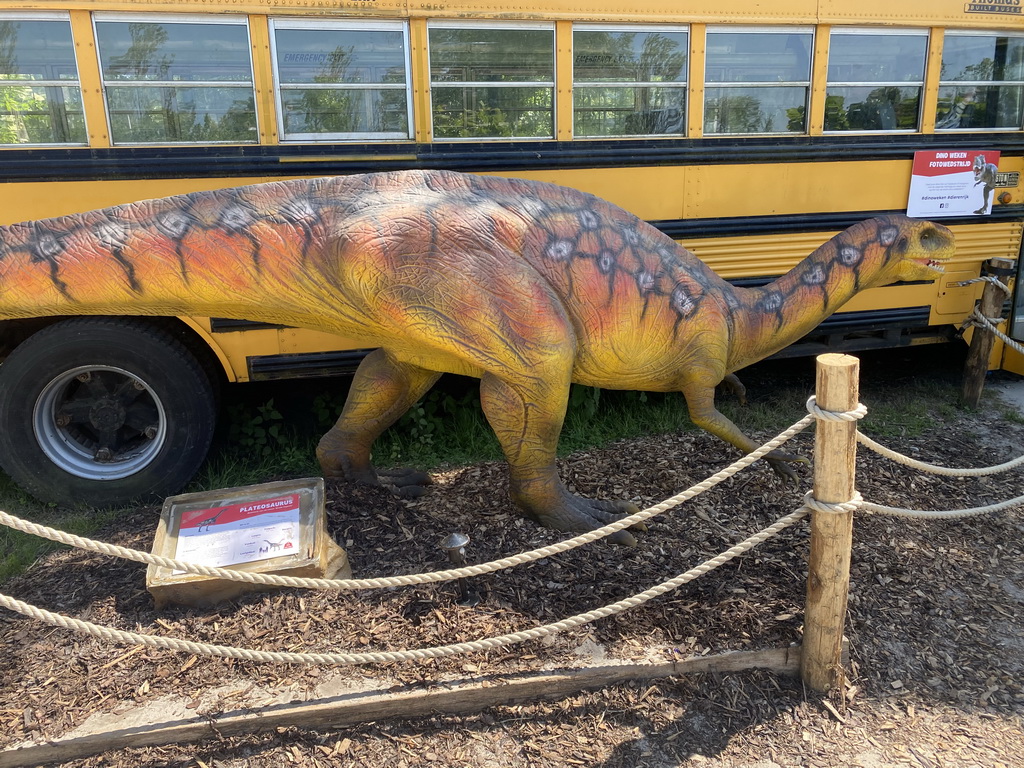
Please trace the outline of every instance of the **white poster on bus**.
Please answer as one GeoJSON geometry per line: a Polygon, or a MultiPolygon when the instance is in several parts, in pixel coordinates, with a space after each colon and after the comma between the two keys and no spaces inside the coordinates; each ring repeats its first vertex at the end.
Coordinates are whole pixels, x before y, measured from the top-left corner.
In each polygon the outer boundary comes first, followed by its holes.
{"type": "Polygon", "coordinates": [[[915,152],[907,212],[908,216],[919,218],[983,215],[991,213],[1000,152],[992,150],[929,150],[915,152]]]}

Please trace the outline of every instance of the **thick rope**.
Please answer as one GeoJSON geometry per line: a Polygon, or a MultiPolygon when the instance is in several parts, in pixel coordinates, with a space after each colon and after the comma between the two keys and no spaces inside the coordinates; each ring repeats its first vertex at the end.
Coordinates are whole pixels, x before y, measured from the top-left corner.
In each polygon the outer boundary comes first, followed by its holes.
{"type": "Polygon", "coordinates": [[[262,651],[201,643],[114,629],[57,614],[0,594],[0,605],[25,616],[111,642],[140,645],[206,656],[241,659],[247,661],[315,665],[351,665],[429,659],[472,652],[490,650],[539,638],[570,629],[632,609],[695,579],[748,551],[806,516],[807,508],[800,508],[720,554],[677,576],[645,591],[612,604],[550,624],[500,636],[443,646],[398,651],[355,653],[294,653],[262,651]]]}
{"type": "MultiPolygon", "coordinates": [[[[998,329],[993,321],[985,317],[976,308],[968,320],[979,326],[985,328],[992,332],[995,336],[1019,353],[1024,354],[1024,346],[998,329]]],[[[1005,322],[1002,318],[998,318],[997,322],[1005,322]]]]}
{"type": "Polygon", "coordinates": [[[990,505],[966,509],[941,511],[917,510],[891,507],[863,501],[861,507],[864,511],[885,515],[925,519],[956,519],[998,512],[1024,504],[1024,496],[1020,496],[1010,500],[990,505]]]}
{"type": "Polygon", "coordinates": [[[364,579],[323,579],[256,573],[185,562],[82,537],[30,522],[0,511],[0,524],[17,530],[78,548],[128,560],[220,579],[266,585],[325,590],[350,590],[385,588],[433,583],[481,575],[546,558],[587,544],[644,521],[675,507],[726,480],[787,441],[810,425],[814,418],[808,415],[753,452],[684,491],[656,505],[597,529],[554,544],[491,562],[434,572],[364,579]]]}
{"type": "Polygon", "coordinates": [[[993,275],[986,275],[963,281],[959,281],[956,285],[963,287],[981,282],[989,283],[1000,289],[1007,297],[1012,295],[1011,288],[993,275]]]}
{"type": "Polygon", "coordinates": [[[926,472],[944,476],[971,477],[990,475],[1008,471],[1024,464],[1024,455],[998,465],[976,468],[949,468],[920,461],[895,451],[880,444],[858,431],[857,438],[860,443],[884,457],[906,466],[926,472]]]}

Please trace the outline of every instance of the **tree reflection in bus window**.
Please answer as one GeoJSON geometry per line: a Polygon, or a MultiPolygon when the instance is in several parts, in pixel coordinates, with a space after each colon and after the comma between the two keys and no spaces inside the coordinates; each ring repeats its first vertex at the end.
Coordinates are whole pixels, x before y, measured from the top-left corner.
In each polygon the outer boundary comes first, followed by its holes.
{"type": "Polygon", "coordinates": [[[574,136],[580,137],[685,135],[688,31],[680,27],[641,28],[608,27],[600,25],[578,25],[573,31],[573,96],[574,136]]]}
{"type": "Polygon", "coordinates": [[[828,78],[824,127],[826,131],[911,131],[918,130],[928,44],[927,31],[886,31],[854,29],[834,29],[831,34],[828,64],[828,78]]]}
{"type": "Polygon", "coordinates": [[[112,140],[117,143],[212,142],[252,143],[257,140],[256,119],[248,29],[244,20],[190,21],[139,21],[98,14],[95,26],[112,140]]]}
{"type": "Polygon", "coordinates": [[[807,104],[810,85],[811,52],[813,48],[813,31],[809,28],[793,28],[784,30],[773,28],[722,28],[708,28],[706,57],[704,127],[704,134],[805,133],[807,104]]]}
{"type": "Polygon", "coordinates": [[[406,29],[402,22],[360,23],[333,23],[324,21],[277,20],[272,23],[275,67],[284,140],[317,140],[375,138],[408,138],[410,133],[406,29]]]}
{"type": "Polygon", "coordinates": [[[1024,36],[949,31],[945,34],[936,117],[936,129],[1004,129],[1021,130],[1024,117],[1024,36]]]}
{"type": "Polygon", "coordinates": [[[547,24],[474,27],[439,23],[428,28],[433,128],[434,138],[551,138],[554,131],[554,27],[547,24]]]}
{"type": "Polygon", "coordinates": [[[0,16],[0,144],[11,145],[36,144],[86,144],[87,136],[70,22],[67,18],[45,18],[14,14],[0,16]]]}

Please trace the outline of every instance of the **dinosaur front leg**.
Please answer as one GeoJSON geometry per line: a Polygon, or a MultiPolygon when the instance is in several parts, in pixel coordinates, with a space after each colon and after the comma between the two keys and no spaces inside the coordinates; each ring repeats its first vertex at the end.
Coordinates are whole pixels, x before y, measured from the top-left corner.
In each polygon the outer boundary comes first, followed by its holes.
{"type": "MultiPolygon", "coordinates": [[[[737,447],[745,454],[750,453],[760,445],[749,438],[729,419],[717,410],[714,403],[715,392],[714,386],[701,383],[693,383],[683,387],[683,393],[687,403],[691,421],[697,426],[737,447]]],[[[797,481],[798,477],[789,464],[794,463],[807,463],[806,459],[795,455],[775,450],[763,457],[776,473],[787,480],[797,481]]]]}
{"type": "MultiPolygon", "coordinates": [[[[512,384],[488,373],[481,378],[481,401],[484,412],[501,445],[510,466],[510,492],[513,502],[528,516],[543,525],[556,530],[586,532],[638,511],[637,506],[625,501],[603,501],[587,499],[570,493],[559,480],[555,463],[558,438],[564,418],[568,394],[568,380],[554,386],[538,380],[527,384],[512,384]]],[[[610,537],[611,542],[632,546],[637,540],[624,529],[610,537]]]]}
{"type": "Polygon", "coordinates": [[[374,441],[428,391],[439,377],[440,373],[397,361],[381,348],[368,355],[360,364],[354,376],[344,408],[336,423],[319,442],[316,453],[325,477],[347,479],[374,485],[389,485],[401,488],[425,485],[430,481],[425,473],[410,470],[376,471],[371,462],[371,451],[374,441]]]}

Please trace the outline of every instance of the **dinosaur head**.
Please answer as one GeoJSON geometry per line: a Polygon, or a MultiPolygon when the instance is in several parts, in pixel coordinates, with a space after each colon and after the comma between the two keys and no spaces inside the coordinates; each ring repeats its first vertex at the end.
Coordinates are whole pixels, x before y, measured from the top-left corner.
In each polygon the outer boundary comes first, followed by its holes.
{"type": "Polygon", "coordinates": [[[927,221],[913,219],[903,216],[890,216],[879,220],[879,242],[886,248],[884,262],[875,284],[880,285],[902,281],[930,281],[938,279],[944,272],[943,264],[955,255],[955,241],[952,232],[944,226],[927,221]]]}

